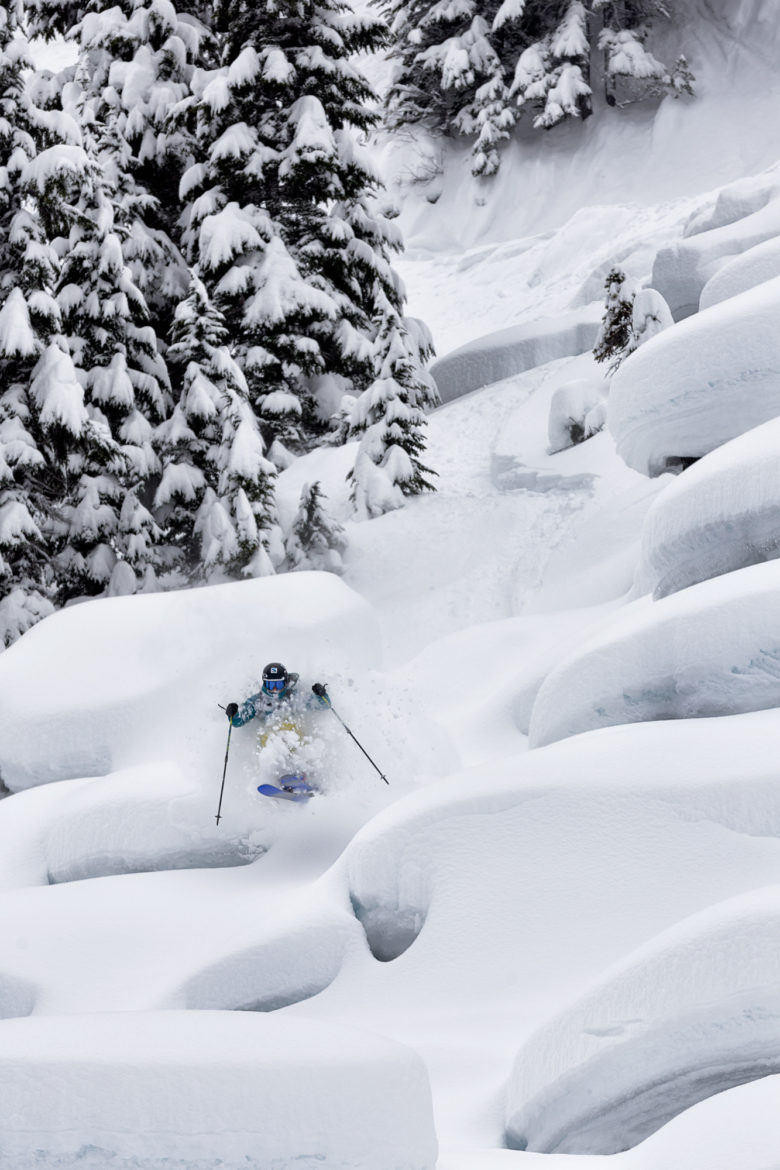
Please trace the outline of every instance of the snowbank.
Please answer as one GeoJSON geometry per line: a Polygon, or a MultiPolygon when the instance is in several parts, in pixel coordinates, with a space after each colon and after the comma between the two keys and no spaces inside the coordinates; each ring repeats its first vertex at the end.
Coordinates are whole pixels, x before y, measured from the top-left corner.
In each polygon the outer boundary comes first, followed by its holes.
{"type": "Polygon", "coordinates": [[[771,561],[706,581],[654,603],[646,599],[634,603],[553,670],[541,687],[532,711],[529,736],[530,746],[537,747],[591,729],[625,723],[722,715],[780,707],[780,634],[776,623],[780,588],[780,562],[771,561]]]}
{"type": "Polygon", "coordinates": [[[99,600],[71,607],[46,619],[0,657],[0,775],[12,791],[65,778],[102,775],[152,759],[179,758],[197,774],[204,756],[216,760],[224,751],[224,720],[216,705],[255,691],[263,664],[271,659],[291,662],[302,675],[375,666],[379,656],[379,636],[372,608],[340,580],[328,573],[299,573],[176,593],[99,600]]]}
{"type": "Polygon", "coordinates": [[[761,244],[755,246],[724,264],[706,284],[701,292],[699,308],[705,309],[757,286],[765,281],[780,277],[780,237],[774,237],[761,244]]]}
{"type": "Polygon", "coordinates": [[[734,183],[719,194],[711,211],[697,214],[689,221],[686,239],[660,250],[653,266],[651,284],[665,297],[677,321],[699,310],[701,291],[727,261],[780,234],[780,176],[775,169],[768,173],[734,183]]]}
{"type": "Polygon", "coordinates": [[[780,454],[780,419],[773,419],[710,453],[668,485],[654,501],[645,518],[637,580],[638,589],[653,591],[655,597],[662,597],[696,583],[749,565],[780,557],[780,478],[777,471],[780,454]]]}
{"type": "Polygon", "coordinates": [[[484,336],[452,352],[434,363],[430,369],[444,404],[470,392],[554,360],[586,352],[593,347],[603,313],[603,306],[598,302],[581,309],[565,311],[554,317],[524,323],[484,336]]]}
{"type": "Polygon", "coordinates": [[[9,1021],[0,1024],[0,1167],[7,1170],[35,1170],[73,1165],[101,1170],[109,1165],[117,1170],[232,1170],[254,1165],[269,1170],[298,1170],[314,1166],[339,1170],[432,1170],[437,1157],[427,1077],[420,1058],[401,1045],[363,1032],[254,1014],[180,1012],[77,1016],[9,1021]]]}
{"type": "Polygon", "coordinates": [[[706,310],[651,339],[624,362],[612,380],[607,420],[616,442],[618,453],[633,469],[655,476],[680,461],[699,457],[740,434],[780,414],[780,333],[776,327],[780,308],[780,277],[706,310]]]}
{"type": "Polygon", "coordinates": [[[722,1092],[689,1108],[636,1147],[621,1154],[607,1156],[521,1153],[492,1149],[443,1149],[436,1170],[657,1170],[669,1167],[679,1170],[764,1170],[776,1166],[778,1145],[777,1119],[780,1114],[780,1076],[768,1076],[722,1092]]]}
{"type": "Polygon", "coordinates": [[[733,720],[712,720],[707,750],[699,749],[698,727],[690,722],[649,724],[632,728],[614,728],[464,773],[406,798],[375,818],[353,840],[341,861],[351,901],[373,948],[384,959],[407,951],[406,978],[422,978],[419,992],[438,977],[445,980],[454,1003],[480,972],[490,968],[493,994],[509,993],[512,1017],[523,1020],[522,993],[569,985],[565,954],[577,953],[580,977],[598,953],[621,953],[629,937],[645,939],[651,922],[668,924],[734,890],[734,846],[753,875],[742,872],[737,885],[747,891],[775,872],[764,863],[780,857],[780,846],[774,840],[762,859],[753,855],[749,826],[768,834],[780,829],[780,796],[770,761],[780,744],[780,719],[763,712],[733,720]],[[760,758],[750,753],[758,738],[766,751],[760,758]],[[616,887],[623,891],[620,900],[609,896],[616,887]]]}
{"type": "Polygon", "coordinates": [[[780,959],[780,887],[773,887],[721,904],[679,924],[632,955],[570,1008],[544,1027],[520,1049],[508,1090],[507,1135],[513,1148],[562,1153],[611,1154],[631,1147],[690,1106],[718,1092],[780,1070],[780,959]]]}

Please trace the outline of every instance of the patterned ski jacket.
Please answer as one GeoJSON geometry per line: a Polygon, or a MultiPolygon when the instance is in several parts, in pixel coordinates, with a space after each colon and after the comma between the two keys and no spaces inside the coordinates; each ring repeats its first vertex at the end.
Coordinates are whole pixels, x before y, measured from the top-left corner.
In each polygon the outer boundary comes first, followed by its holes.
{"type": "Polygon", "coordinates": [[[261,690],[245,699],[239,706],[239,712],[232,717],[231,724],[236,727],[241,726],[256,718],[264,722],[270,717],[288,716],[294,719],[308,710],[327,709],[330,702],[312,693],[307,696],[297,690],[299,675],[291,672],[288,676],[288,684],[278,699],[261,690]]]}

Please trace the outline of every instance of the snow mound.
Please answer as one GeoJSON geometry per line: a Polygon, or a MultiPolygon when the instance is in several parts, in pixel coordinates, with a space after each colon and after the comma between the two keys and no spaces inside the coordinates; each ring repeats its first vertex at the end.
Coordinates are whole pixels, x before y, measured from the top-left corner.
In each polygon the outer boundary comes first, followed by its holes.
{"type": "Polygon", "coordinates": [[[612,379],[607,420],[619,454],[631,468],[652,476],[703,455],[740,434],[780,414],[780,335],[776,326],[780,307],[780,277],[706,310],[655,337],[628,358],[612,379]]]}
{"type": "Polygon", "coordinates": [[[780,795],[769,758],[780,737],[780,723],[772,714],[712,721],[706,781],[686,764],[696,733],[690,723],[649,724],[638,728],[616,728],[493,764],[488,772],[481,766],[407,797],[375,818],[352,840],[340,864],[352,904],[373,945],[403,953],[407,978],[445,979],[453,1003],[489,967],[494,995],[507,994],[513,1015],[523,1016],[516,999],[543,974],[545,988],[568,983],[566,954],[577,953],[586,968],[608,952],[619,955],[629,938],[645,938],[649,920],[667,925],[735,890],[736,866],[742,866],[736,885],[746,890],[774,872],[764,864],[779,855],[775,841],[762,859],[754,852],[753,825],[768,833],[780,829],[780,795]],[[752,736],[764,737],[766,756],[751,758],[752,736]],[[633,916],[647,898],[650,914],[640,922],[633,916]],[[626,892],[622,899],[609,898],[615,886],[626,892]],[[661,849],[665,857],[662,873],[656,860],[661,849]]]}
{"type": "Polygon", "coordinates": [[[688,238],[660,250],[653,266],[651,285],[663,295],[677,320],[695,313],[699,308],[702,290],[724,264],[732,258],[780,234],[780,175],[774,171],[733,184],[720,193],[712,210],[694,216],[688,224],[688,238]]]}
{"type": "Polygon", "coordinates": [[[525,1152],[521,1154],[505,1149],[443,1149],[436,1170],[580,1170],[655,1170],[671,1167],[677,1170],[769,1170],[777,1165],[777,1118],[780,1114],[780,1076],[769,1076],[720,1093],[689,1108],[633,1149],[617,1155],[586,1156],[579,1160],[568,1154],[553,1155],[525,1152]]]}
{"type": "Polygon", "coordinates": [[[184,823],[177,824],[174,810],[180,801],[188,801],[193,787],[172,762],[127,769],[106,777],[71,780],[23,791],[0,803],[0,837],[4,843],[0,858],[0,889],[52,884],[102,876],[184,868],[248,864],[263,852],[262,845],[217,832],[211,816],[193,834],[184,823]]]}
{"type": "Polygon", "coordinates": [[[554,360],[583,353],[593,348],[603,313],[603,306],[598,302],[581,309],[564,311],[556,316],[524,323],[486,335],[457,349],[434,363],[431,368],[442,402],[447,403],[472,391],[503,380],[554,360]]]}
{"type": "Polygon", "coordinates": [[[599,431],[604,425],[606,414],[605,400],[608,392],[608,383],[601,377],[593,380],[579,379],[565,383],[557,388],[551,400],[548,427],[549,449],[552,454],[583,441],[599,431]]]}
{"type": "Polygon", "coordinates": [[[780,643],[776,617],[780,585],[780,561],[771,561],[706,581],[656,602],[645,599],[633,603],[550,673],[539,691],[531,715],[529,744],[537,747],[596,728],[654,720],[696,718],[780,707],[780,643]]]}
{"type": "Polygon", "coordinates": [[[301,1170],[318,1167],[340,1170],[433,1170],[436,1154],[428,1079],[420,1058],[400,1044],[356,1030],[249,1014],[184,1012],[178,1013],[130,1013],[6,1021],[0,1025],[0,1125],[3,1135],[0,1165],[4,1170],[28,1170],[76,1165],[96,1170],[235,1170],[252,1165],[269,1170],[301,1170]]]}
{"type": "Polygon", "coordinates": [[[736,898],[682,922],[629,957],[570,1008],[544,1026],[519,1051],[508,1090],[507,1137],[512,1148],[550,1153],[611,1154],[632,1147],[690,1106],[721,1091],[780,1071],[780,991],[778,985],[780,930],[780,886],[736,898]]]}
{"type": "Polygon", "coordinates": [[[637,582],[639,588],[652,590],[657,599],[704,580],[780,556],[780,479],[777,472],[780,449],[780,417],[764,424],[713,451],[680,475],[656,498],[645,517],[637,582]]]}
{"type": "Polygon", "coordinates": [[[366,940],[345,898],[328,898],[329,883],[325,882],[322,889],[295,891],[285,890],[283,906],[278,906],[273,891],[269,896],[270,916],[263,926],[257,920],[251,933],[251,941],[243,948],[232,947],[209,964],[205,964],[171,991],[171,1001],[189,1009],[227,1009],[260,1012],[272,1012],[320,994],[338,975],[346,956],[366,950],[366,940]]]}
{"type": "Polygon", "coordinates": [[[780,276],[780,237],[773,237],[729,261],[708,281],[701,292],[699,308],[705,309],[780,276]]]}
{"type": "Polygon", "coordinates": [[[103,775],[150,760],[177,759],[199,777],[205,760],[218,761],[224,753],[224,719],[216,705],[255,691],[262,665],[269,660],[294,661],[299,672],[331,676],[339,668],[364,669],[377,663],[380,640],[372,608],[333,574],[307,572],[168,594],[103,599],[67,608],[40,623],[0,657],[0,733],[3,781],[12,791],[56,780],[103,775]]]}

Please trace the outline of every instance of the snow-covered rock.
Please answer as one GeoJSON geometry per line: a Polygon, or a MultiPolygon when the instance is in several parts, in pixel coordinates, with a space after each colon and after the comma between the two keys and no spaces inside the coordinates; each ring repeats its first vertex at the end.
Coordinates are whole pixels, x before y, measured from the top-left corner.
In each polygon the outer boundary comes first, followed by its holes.
{"type": "Polygon", "coordinates": [[[676,925],[628,957],[569,1008],[541,1028],[519,1051],[508,1090],[507,1131],[510,1146],[550,1153],[613,1154],[637,1144],[688,1107],[718,1092],[780,1071],[780,988],[780,887],[776,886],[724,902],[676,925]]]}
{"type": "Polygon", "coordinates": [[[252,1165],[269,1170],[297,1170],[310,1165],[332,1170],[433,1170],[437,1155],[427,1075],[419,1057],[398,1043],[360,1031],[251,1013],[192,1012],[128,1013],[4,1021],[0,1026],[0,1167],[4,1170],[52,1170],[74,1165],[92,1170],[235,1170],[252,1165]]]}
{"type": "Polygon", "coordinates": [[[705,581],[654,603],[645,597],[630,606],[553,670],[540,688],[531,715],[529,743],[536,747],[595,728],[654,720],[696,718],[780,707],[780,637],[776,619],[780,589],[780,561],[770,561],[705,581]]]}
{"type": "Polygon", "coordinates": [[[777,472],[780,455],[780,417],[754,429],[711,452],[671,482],[653,502],[645,518],[636,588],[651,591],[657,599],[709,578],[780,556],[780,477],[777,472]]]}
{"type": "Polygon", "coordinates": [[[780,306],[780,277],[706,310],[651,339],[625,361],[612,380],[608,410],[608,425],[614,435],[619,455],[633,468],[651,476],[703,455],[740,434],[780,414],[780,331],[776,328],[780,306]]]}
{"type": "Polygon", "coordinates": [[[554,453],[583,441],[603,428],[606,418],[605,398],[608,388],[603,378],[596,380],[580,379],[560,385],[552,396],[548,426],[550,452],[554,453]]]}
{"type": "Polygon", "coordinates": [[[780,277],[780,236],[776,236],[751,248],[725,263],[706,284],[701,292],[699,308],[705,309],[737,295],[766,281],[780,277]]]}
{"type": "Polygon", "coordinates": [[[665,297],[677,321],[698,311],[702,289],[728,260],[780,234],[780,179],[777,172],[771,172],[741,181],[723,190],[710,213],[696,215],[688,224],[688,237],[659,251],[653,267],[651,284],[665,297]]]}
{"type": "Polygon", "coordinates": [[[604,307],[596,303],[579,309],[565,311],[556,316],[514,326],[480,338],[457,349],[435,362],[431,368],[442,402],[446,403],[470,392],[554,360],[583,353],[593,348],[604,307]]]}

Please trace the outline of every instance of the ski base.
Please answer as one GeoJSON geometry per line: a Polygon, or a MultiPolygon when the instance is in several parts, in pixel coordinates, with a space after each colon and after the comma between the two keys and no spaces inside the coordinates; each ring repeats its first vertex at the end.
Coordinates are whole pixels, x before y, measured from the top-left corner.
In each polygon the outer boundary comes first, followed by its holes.
{"type": "Polygon", "coordinates": [[[266,784],[259,785],[257,791],[262,795],[269,797],[299,802],[304,802],[314,795],[314,791],[301,775],[287,775],[280,778],[277,786],[266,784]]]}

